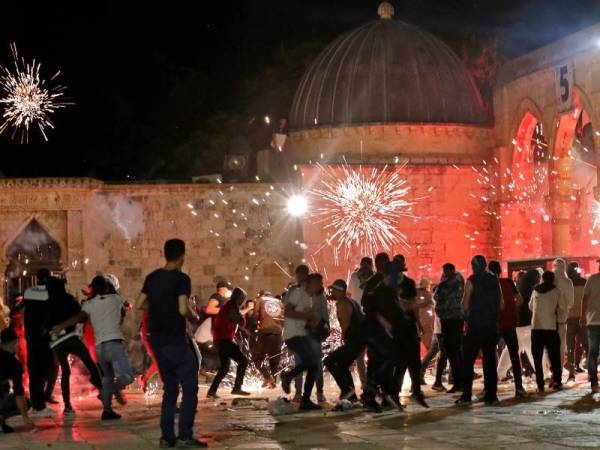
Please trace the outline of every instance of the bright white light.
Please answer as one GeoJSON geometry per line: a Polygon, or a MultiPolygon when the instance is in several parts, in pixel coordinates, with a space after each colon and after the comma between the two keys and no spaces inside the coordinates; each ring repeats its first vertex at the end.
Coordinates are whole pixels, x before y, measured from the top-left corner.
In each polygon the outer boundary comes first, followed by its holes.
{"type": "Polygon", "coordinates": [[[287,205],[287,209],[288,213],[294,216],[298,217],[303,215],[307,212],[308,208],[308,203],[305,197],[298,195],[294,195],[288,199],[287,205]]]}

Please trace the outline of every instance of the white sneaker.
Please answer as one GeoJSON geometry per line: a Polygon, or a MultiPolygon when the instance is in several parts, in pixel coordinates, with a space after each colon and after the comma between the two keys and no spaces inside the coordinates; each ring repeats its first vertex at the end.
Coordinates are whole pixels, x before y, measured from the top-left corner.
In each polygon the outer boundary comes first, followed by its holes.
{"type": "Polygon", "coordinates": [[[33,410],[33,412],[36,416],[41,417],[52,417],[56,415],[56,411],[46,406],[43,409],[39,410],[33,410]]]}

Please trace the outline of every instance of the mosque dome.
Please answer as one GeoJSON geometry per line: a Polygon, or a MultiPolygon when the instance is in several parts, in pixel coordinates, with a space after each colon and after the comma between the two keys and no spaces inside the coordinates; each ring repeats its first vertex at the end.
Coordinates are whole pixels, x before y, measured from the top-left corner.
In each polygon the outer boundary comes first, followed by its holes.
{"type": "Polygon", "coordinates": [[[319,126],[337,127],[372,124],[412,123],[485,125],[486,117],[478,89],[463,63],[447,45],[429,32],[407,23],[392,18],[394,13],[392,5],[384,1],[378,8],[380,19],[365,24],[340,36],[324,49],[312,63],[302,78],[294,98],[290,113],[290,123],[292,130],[310,129],[319,126]]]}

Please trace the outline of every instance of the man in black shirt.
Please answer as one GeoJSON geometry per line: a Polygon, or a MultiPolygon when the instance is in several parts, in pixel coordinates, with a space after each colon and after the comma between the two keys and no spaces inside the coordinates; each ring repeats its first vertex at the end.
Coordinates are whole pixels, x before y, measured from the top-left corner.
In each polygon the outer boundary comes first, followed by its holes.
{"type": "Polygon", "coordinates": [[[57,376],[57,369],[53,353],[49,346],[50,337],[45,324],[48,312],[48,293],[46,284],[50,277],[50,272],[44,268],[37,271],[37,285],[26,289],[23,300],[24,308],[24,328],[27,347],[27,364],[29,375],[29,389],[33,408],[38,415],[51,416],[55,414],[54,410],[45,405],[51,396],[57,376]]]}
{"type": "Polygon", "coordinates": [[[403,312],[397,301],[395,289],[388,285],[390,264],[389,257],[386,253],[376,254],[375,263],[377,271],[368,281],[363,292],[362,304],[365,314],[365,330],[367,341],[368,364],[367,369],[367,382],[363,394],[363,401],[365,408],[378,412],[382,410],[379,405],[374,399],[381,388],[384,395],[391,400],[393,389],[393,350],[394,344],[392,330],[392,325],[402,318],[403,312]]]}
{"type": "Polygon", "coordinates": [[[495,407],[499,402],[497,396],[497,355],[496,350],[499,320],[503,302],[500,284],[498,277],[487,270],[487,263],[485,257],[481,255],[475,255],[472,259],[471,264],[473,273],[466,282],[463,303],[463,309],[465,313],[467,329],[464,342],[464,387],[462,396],[455,403],[459,406],[471,405],[472,387],[475,361],[481,351],[483,359],[485,395],[484,400],[486,405],[495,407]]]}
{"type": "Polygon", "coordinates": [[[336,310],[338,319],[342,333],[343,341],[343,345],[329,354],[325,360],[324,364],[336,381],[340,389],[340,400],[346,399],[352,401],[357,401],[354,384],[350,370],[350,367],[359,355],[364,351],[365,345],[365,341],[363,332],[364,318],[364,314],[361,307],[357,302],[346,295],[347,287],[346,282],[340,279],[335,281],[330,288],[330,292],[336,303],[336,310]]]}
{"type": "Polygon", "coordinates": [[[414,280],[405,275],[407,269],[404,255],[398,255],[394,257],[394,261],[398,270],[395,280],[391,285],[396,285],[398,297],[401,306],[405,312],[404,316],[405,320],[400,322],[394,331],[394,338],[397,343],[394,347],[396,351],[398,362],[397,372],[395,376],[396,387],[398,394],[406,371],[408,368],[411,379],[412,385],[412,398],[422,406],[428,408],[421,389],[420,378],[421,369],[420,350],[420,338],[417,323],[418,322],[416,310],[420,307],[416,300],[417,295],[416,284],[414,280]]]}
{"type": "Polygon", "coordinates": [[[148,325],[151,346],[157,361],[163,382],[163,398],[161,412],[161,431],[160,448],[206,447],[206,444],[193,438],[193,427],[197,404],[198,382],[198,360],[186,333],[186,317],[192,317],[188,304],[188,299],[191,293],[191,279],[181,271],[185,255],[185,243],[177,238],[165,242],[164,251],[166,262],[165,267],[156,270],[146,277],[141,293],[136,302],[136,308],[149,310],[148,325]],[[183,395],[179,418],[179,433],[176,439],[174,424],[179,385],[182,389],[183,395]]]}
{"type": "Polygon", "coordinates": [[[15,356],[17,345],[17,336],[15,332],[12,328],[7,328],[0,333],[0,390],[8,381],[12,386],[12,395],[8,392],[0,392],[0,427],[4,433],[9,433],[14,430],[4,422],[6,419],[20,413],[22,417],[24,424],[28,429],[34,428],[34,424],[28,414],[28,405],[25,397],[23,383],[23,370],[22,366],[15,356]]]}

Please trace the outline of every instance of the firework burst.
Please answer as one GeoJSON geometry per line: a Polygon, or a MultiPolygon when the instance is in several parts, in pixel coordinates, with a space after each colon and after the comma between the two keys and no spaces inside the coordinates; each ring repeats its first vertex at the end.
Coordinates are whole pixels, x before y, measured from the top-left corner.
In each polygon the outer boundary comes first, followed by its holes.
{"type": "Polygon", "coordinates": [[[41,64],[34,59],[31,63],[26,62],[23,57],[19,57],[15,43],[10,46],[13,57],[13,64],[10,68],[5,66],[0,69],[0,87],[3,94],[0,98],[0,103],[4,105],[3,116],[4,120],[0,126],[0,134],[9,128],[13,128],[12,139],[19,133],[21,143],[28,141],[30,127],[36,125],[47,142],[46,128],[54,128],[50,117],[57,110],[65,107],[71,103],[64,101],[65,86],[52,84],[61,72],[56,72],[47,83],[40,75],[41,64]]]}
{"type": "Polygon", "coordinates": [[[321,177],[316,187],[311,190],[310,194],[315,200],[316,207],[311,216],[312,221],[323,225],[324,229],[331,232],[326,243],[334,246],[337,251],[344,250],[347,257],[352,248],[359,248],[362,254],[372,255],[381,250],[392,250],[396,244],[409,249],[406,235],[397,228],[397,220],[401,217],[415,218],[412,209],[413,202],[406,199],[410,189],[406,180],[395,170],[390,169],[386,166],[379,168],[353,167],[345,163],[341,166],[342,174],[336,168],[319,166],[321,170],[321,177]]]}

